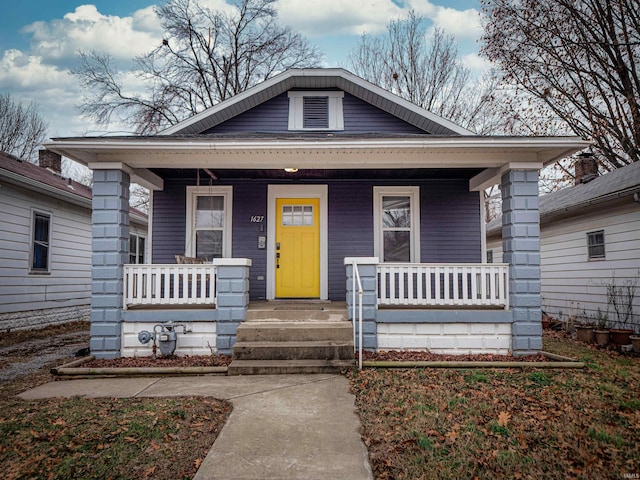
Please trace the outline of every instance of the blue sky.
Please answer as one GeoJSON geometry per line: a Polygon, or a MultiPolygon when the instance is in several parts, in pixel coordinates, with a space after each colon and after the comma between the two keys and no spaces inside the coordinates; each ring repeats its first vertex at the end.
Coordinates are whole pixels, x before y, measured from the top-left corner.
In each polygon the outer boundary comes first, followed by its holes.
{"type": "MultiPolygon", "coordinates": [[[[50,122],[50,136],[100,135],[110,131],[121,131],[124,126],[113,124],[107,129],[93,125],[79,114],[76,107],[84,94],[70,71],[76,64],[75,54],[78,49],[107,52],[124,67],[132,56],[149,51],[163,36],[153,9],[160,1],[142,0],[101,0],[84,2],[75,0],[9,0],[4,3],[0,17],[0,93],[10,92],[14,98],[24,102],[37,102],[40,113],[50,122]]],[[[281,22],[302,33],[325,54],[325,67],[347,67],[346,55],[357,43],[362,32],[373,34],[382,32],[390,19],[403,17],[412,9],[425,16],[431,23],[456,36],[460,45],[460,53],[466,65],[475,72],[482,72],[487,64],[476,56],[481,30],[478,11],[480,1],[472,0],[278,0],[276,4],[281,22]]],[[[217,9],[227,8],[226,0],[199,0],[217,9]]],[[[130,89],[143,88],[131,77],[130,89]]]]}

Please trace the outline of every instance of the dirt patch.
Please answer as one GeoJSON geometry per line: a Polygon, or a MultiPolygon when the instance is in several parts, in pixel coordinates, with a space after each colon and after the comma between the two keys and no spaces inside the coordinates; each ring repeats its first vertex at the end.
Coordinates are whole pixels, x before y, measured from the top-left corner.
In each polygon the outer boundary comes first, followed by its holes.
{"type": "Polygon", "coordinates": [[[25,342],[30,342],[34,340],[51,337],[66,333],[84,331],[88,332],[90,327],[90,323],[83,321],[76,321],[37,329],[19,330],[11,330],[0,332],[0,352],[2,352],[4,347],[15,345],[25,342]]]}
{"type": "Polygon", "coordinates": [[[0,350],[2,357],[0,375],[0,382],[10,382],[36,372],[45,366],[53,364],[60,364],[68,361],[78,349],[86,348],[89,342],[89,331],[87,322],[77,322],[64,326],[48,327],[44,329],[29,331],[9,332],[3,334],[4,345],[0,350]]]}

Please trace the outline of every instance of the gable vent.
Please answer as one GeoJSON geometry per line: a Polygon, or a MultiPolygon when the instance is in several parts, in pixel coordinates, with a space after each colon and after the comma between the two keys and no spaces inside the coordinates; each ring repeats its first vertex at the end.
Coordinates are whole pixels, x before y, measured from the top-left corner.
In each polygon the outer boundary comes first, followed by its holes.
{"type": "Polygon", "coordinates": [[[328,105],[329,101],[328,97],[312,96],[305,96],[303,99],[303,128],[307,129],[320,128],[325,129],[329,127],[329,113],[328,105]]]}

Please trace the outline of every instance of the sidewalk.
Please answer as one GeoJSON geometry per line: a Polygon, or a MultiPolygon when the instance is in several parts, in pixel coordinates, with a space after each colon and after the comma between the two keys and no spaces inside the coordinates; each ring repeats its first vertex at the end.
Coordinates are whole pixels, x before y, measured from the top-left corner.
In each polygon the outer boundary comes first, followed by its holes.
{"type": "Polygon", "coordinates": [[[26,400],[50,397],[121,397],[209,396],[229,401],[233,404],[233,412],[196,474],[195,480],[285,479],[343,479],[356,480],[372,478],[365,447],[360,436],[360,422],[355,412],[354,397],[350,393],[347,379],[340,375],[275,375],[271,376],[191,376],[185,377],[88,379],[52,382],[22,393],[20,397],[26,400]]]}

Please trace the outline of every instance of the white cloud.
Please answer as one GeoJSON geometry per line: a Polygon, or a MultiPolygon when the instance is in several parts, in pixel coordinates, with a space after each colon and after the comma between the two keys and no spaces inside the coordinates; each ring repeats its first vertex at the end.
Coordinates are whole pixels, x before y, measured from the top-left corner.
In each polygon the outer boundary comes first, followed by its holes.
{"type": "Polygon", "coordinates": [[[5,51],[0,61],[0,87],[6,89],[15,89],[32,90],[45,89],[50,85],[56,85],[63,84],[67,81],[68,73],[61,70],[57,66],[44,64],[40,56],[26,54],[19,50],[12,49],[5,51]]]}
{"type": "Polygon", "coordinates": [[[431,17],[435,25],[439,26],[447,33],[452,34],[458,39],[470,38],[471,39],[479,39],[483,31],[480,20],[479,12],[474,9],[470,9],[462,11],[449,8],[438,7],[434,15],[431,17]]]}
{"type": "Polygon", "coordinates": [[[327,0],[320,2],[310,2],[306,0],[278,0],[277,5],[280,21],[309,37],[331,35],[341,35],[345,34],[358,35],[365,33],[375,34],[383,31],[390,20],[406,15],[407,10],[397,5],[390,0],[366,0],[362,1],[344,0],[327,0]]]}
{"type": "Polygon", "coordinates": [[[434,4],[427,0],[408,0],[407,5],[408,9],[414,10],[418,13],[431,20],[435,26],[442,28],[448,34],[452,34],[458,39],[478,39],[482,32],[482,28],[478,9],[473,9],[459,10],[434,4]]]}
{"type": "Polygon", "coordinates": [[[479,77],[490,70],[494,65],[487,59],[481,57],[476,53],[471,53],[464,55],[462,55],[461,60],[464,66],[468,68],[473,74],[479,77]]]}
{"type": "Polygon", "coordinates": [[[78,49],[99,51],[111,54],[114,58],[125,59],[148,51],[160,42],[162,35],[159,22],[152,8],[146,8],[136,12],[130,17],[121,17],[101,14],[94,5],[81,5],[61,19],[55,19],[49,22],[36,22],[25,27],[22,31],[32,34],[31,45],[32,51],[46,59],[53,61],[73,58],[78,49]]]}

